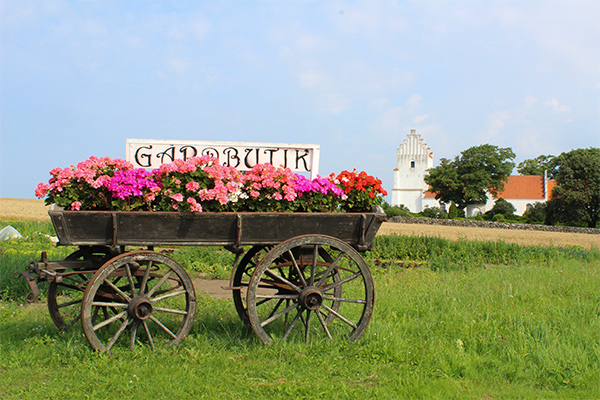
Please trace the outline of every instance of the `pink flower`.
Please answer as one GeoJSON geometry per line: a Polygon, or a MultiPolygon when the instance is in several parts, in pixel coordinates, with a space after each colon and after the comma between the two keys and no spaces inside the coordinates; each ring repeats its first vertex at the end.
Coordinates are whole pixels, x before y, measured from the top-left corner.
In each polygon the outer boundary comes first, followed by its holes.
{"type": "Polygon", "coordinates": [[[183,200],[183,195],[181,193],[177,193],[170,196],[169,197],[174,200],[178,202],[182,202],[183,200]]]}
{"type": "Polygon", "coordinates": [[[201,204],[198,203],[194,198],[188,197],[187,202],[190,206],[192,212],[202,212],[203,210],[201,204]]]}
{"type": "Polygon", "coordinates": [[[36,197],[41,198],[45,197],[48,192],[50,191],[51,187],[52,186],[43,183],[39,183],[36,188],[35,193],[36,197]]]}
{"type": "Polygon", "coordinates": [[[78,201],[74,201],[71,205],[71,210],[75,210],[79,211],[81,207],[82,203],[78,201]]]}
{"type": "Polygon", "coordinates": [[[187,183],[186,186],[185,186],[188,191],[196,191],[199,189],[200,185],[195,181],[191,181],[187,183]]]}

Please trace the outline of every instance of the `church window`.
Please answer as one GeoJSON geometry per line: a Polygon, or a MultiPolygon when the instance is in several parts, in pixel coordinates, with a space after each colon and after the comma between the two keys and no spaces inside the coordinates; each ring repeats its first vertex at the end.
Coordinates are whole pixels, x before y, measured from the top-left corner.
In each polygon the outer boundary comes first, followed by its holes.
{"type": "Polygon", "coordinates": [[[410,168],[414,168],[413,169],[415,168],[415,161],[413,160],[411,161],[410,162],[410,168]]]}

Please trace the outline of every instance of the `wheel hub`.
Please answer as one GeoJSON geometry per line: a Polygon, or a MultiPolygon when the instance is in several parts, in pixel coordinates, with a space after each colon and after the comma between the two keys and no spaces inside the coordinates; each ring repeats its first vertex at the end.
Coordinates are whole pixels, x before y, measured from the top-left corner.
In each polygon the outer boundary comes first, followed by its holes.
{"type": "Polygon", "coordinates": [[[304,289],[300,295],[300,304],[307,309],[312,310],[317,310],[322,305],[323,301],[323,296],[320,290],[314,286],[312,287],[308,287],[304,289]]]}
{"type": "Polygon", "coordinates": [[[129,304],[128,311],[130,316],[137,319],[142,320],[146,320],[151,316],[153,309],[152,305],[149,300],[144,297],[135,297],[129,304]]]}

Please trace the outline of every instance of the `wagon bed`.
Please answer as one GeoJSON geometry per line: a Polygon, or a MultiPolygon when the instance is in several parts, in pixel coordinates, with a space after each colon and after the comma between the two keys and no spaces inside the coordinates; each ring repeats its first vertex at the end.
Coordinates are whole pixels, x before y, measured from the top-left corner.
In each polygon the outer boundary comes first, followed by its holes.
{"type": "Polygon", "coordinates": [[[62,211],[50,211],[49,214],[59,239],[59,245],[153,246],[168,245],[221,246],[269,245],[277,244],[294,237],[311,234],[332,236],[351,245],[361,251],[370,248],[376,233],[385,218],[385,214],[379,213],[280,213],[230,212],[196,213],[156,212],[62,211]]]}

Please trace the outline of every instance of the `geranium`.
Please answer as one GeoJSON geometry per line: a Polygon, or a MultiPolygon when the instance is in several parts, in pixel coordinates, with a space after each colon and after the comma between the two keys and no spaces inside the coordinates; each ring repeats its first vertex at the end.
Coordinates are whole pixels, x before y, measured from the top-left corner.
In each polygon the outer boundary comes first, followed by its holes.
{"type": "Polygon", "coordinates": [[[115,171],[114,176],[108,180],[105,184],[111,193],[113,198],[112,204],[114,209],[130,211],[139,210],[152,210],[152,201],[156,198],[156,194],[161,188],[160,184],[155,182],[151,173],[143,169],[135,169],[133,170],[121,170],[115,171]]]}
{"type": "Polygon", "coordinates": [[[294,211],[296,207],[293,203],[297,196],[295,188],[296,175],[288,168],[281,167],[276,167],[268,163],[263,164],[257,164],[244,174],[244,185],[241,192],[248,197],[240,208],[246,211],[294,211]]]}
{"type": "Polygon", "coordinates": [[[383,204],[383,198],[387,193],[382,186],[382,181],[362,171],[358,174],[355,169],[352,172],[346,171],[341,172],[338,176],[334,178],[330,175],[344,191],[348,198],[341,205],[341,209],[344,211],[356,212],[369,211],[375,206],[383,204]]]}
{"type": "Polygon", "coordinates": [[[93,210],[113,210],[111,193],[106,184],[113,177],[116,171],[126,171],[135,169],[132,164],[124,160],[105,157],[98,158],[93,156],[84,161],[66,168],[55,168],[50,171],[51,177],[47,184],[42,183],[38,184],[35,193],[38,198],[46,197],[45,203],[48,205],[53,203],[61,207],[70,209],[93,210]]]}
{"type": "Polygon", "coordinates": [[[206,155],[199,157],[193,157],[186,160],[176,160],[169,164],[162,165],[153,172],[154,179],[160,182],[163,188],[163,195],[156,202],[156,209],[166,211],[172,210],[197,212],[206,211],[230,211],[236,208],[235,203],[239,198],[239,189],[243,184],[241,172],[234,168],[220,165],[217,158],[206,155]]]}
{"type": "Polygon", "coordinates": [[[335,184],[331,177],[324,177],[318,176],[311,180],[301,175],[297,175],[296,179],[295,188],[298,197],[296,201],[298,211],[311,212],[334,212],[339,206],[341,202],[347,198],[343,190],[335,184]]]}
{"type": "Polygon", "coordinates": [[[301,175],[295,174],[288,168],[274,166],[270,164],[258,164],[244,174],[235,168],[221,165],[216,158],[207,155],[165,164],[150,173],[142,168],[134,169],[132,164],[124,160],[92,157],[85,161],[67,168],[55,168],[50,171],[51,179],[46,183],[39,183],[34,193],[41,198],[46,196],[46,204],[54,203],[69,210],[174,211],[200,212],[204,211],[321,212],[350,211],[355,212],[371,211],[374,205],[380,205],[387,194],[381,185],[381,181],[363,172],[345,171],[338,175],[331,175],[310,180],[301,175]]]}

